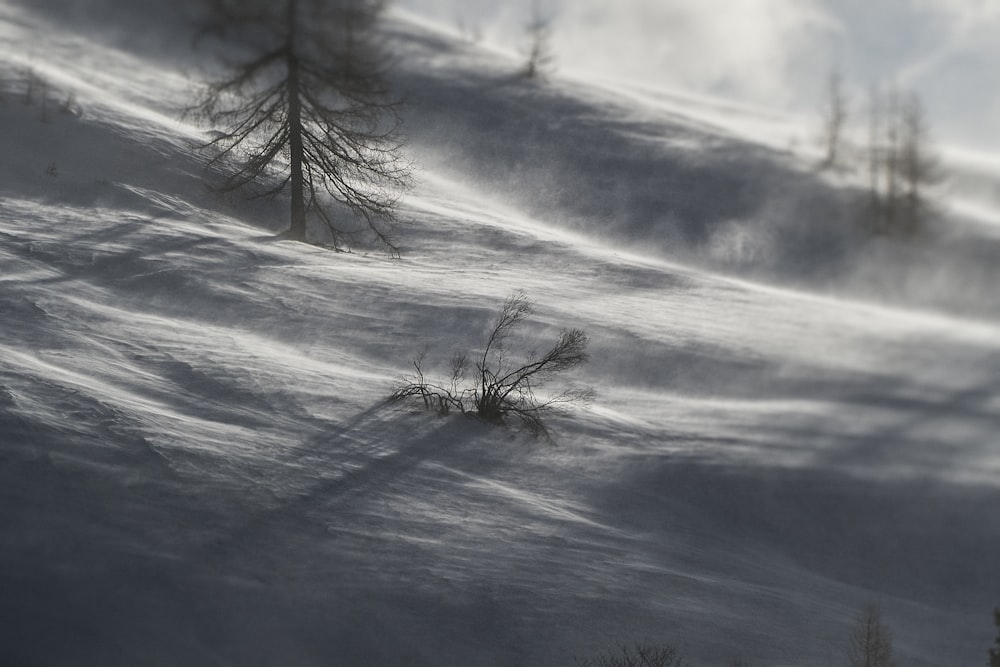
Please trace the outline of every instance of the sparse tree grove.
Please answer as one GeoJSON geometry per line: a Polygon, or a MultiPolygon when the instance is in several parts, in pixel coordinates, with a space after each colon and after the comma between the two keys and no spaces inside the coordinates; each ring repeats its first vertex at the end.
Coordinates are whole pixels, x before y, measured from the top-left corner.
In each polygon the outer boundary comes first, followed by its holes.
{"type": "MultiPolygon", "coordinates": [[[[876,604],[866,604],[858,614],[847,638],[845,662],[832,664],[845,664],[849,667],[895,667],[891,635],[888,627],[883,620],[880,607],[876,604]]],[[[619,643],[617,650],[590,658],[576,660],[578,667],[691,667],[675,646],[638,643],[632,646],[619,643]]],[[[1000,667],[1000,637],[997,638],[997,648],[990,651],[990,667],[1000,667]]],[[[730,660],[731,667],[747,667],[750,663],[740,657],[730,660]]],[[[997,626],[1000,631],[1000,608],[994,613],[997,626]]]]}
{"type": "Polygon", "coordinates": [[[848,654],[850,667],[894,667],[891,637],[888,627],[884,624],[879,606],[872,604],[868,604],[859,615],[850,636],[848,654]]]}
{"type": "Polygon", "coordinates": [[[849,168],[848,155],[862,154],[867,184],[867,203],[864,221],[871,234],[910,237],[923,230],[934,211],[930,190],[943,179],[942,169],[932,147],[929,128],[922,101],[916,93],[902,91],[893,85],[887,88],[873,86],[869,92],[866,145],[863,151],[853,150],[846,136],[849,117],[847,97],[841,76],[836,71],[830,75],[822,123],[822,144],[824,156],[820,164],[821,168],[849,168]]]}
{"type": "Polygon", "coordinates": [[[827,96],[823,122],[823,142],[825,154],[822,164],[823,168],[833,168],[838,167],[842,159],[842,145],[844,141],[843,135],[845,130],[848,118],[848,103],[840,73],[834,70],[829,76],[827,86],[827,96]]]}
{"type": "Polygon", "coordinates": [[[258,197],[287,192],[290,198],[290,239],[307,240],[307,220],[311,215],[327,228],[335,247],[365,233],[390,252],[398,251],[390,236],[396,198],[409,182],[408,166],[402,160],[397,103],[390,95],[384,75],[384,60],[372,31],[383,7],[381,0],[210,0],[210,19],[203,34],[226,42],[230,49],[238,48],[244,56],[209,86],[191,113],[211,123],[217,131],[205,147],[215,150],[210,166],[233,166],[225,187],[232,188],[255,185],[258,197]],[[353,213],[351,220],[336,217],[334,202],[353,213]]]}
{"type": "Polygon", "coordinates": [[[929,146],[929,132],[921,99],[914,93],[904,94],[894,87],[885,92],[875,88],[870,94],[870,108],[868,154],[869,194],[869,221],[874,233],[910,236],[921,230],[932,210],[927,190],[940,180],[940,167],[929,146]]]}

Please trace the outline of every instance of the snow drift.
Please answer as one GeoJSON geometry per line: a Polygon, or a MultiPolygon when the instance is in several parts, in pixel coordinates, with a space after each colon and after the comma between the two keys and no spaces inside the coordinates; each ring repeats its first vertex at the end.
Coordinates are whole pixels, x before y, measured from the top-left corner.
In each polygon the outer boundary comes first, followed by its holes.
{"type": "MultiPolygon", "coordinates": [[[[987,219],[951,216],[921,246],[867,245],[850,223],[851,185],[818,178],[807,155],[746,138],[759,119],[729,113],[725,123],[679,95],[648,101],[577,81],[524,82],[512,76],[516,64],[399,13],[388,22],[419,184],[402,203],[402,261],[363,252],[340,254],[279,239],[284,202],[252,203],[208,192],[193,143],[202,130],[174,120],[195,75],[187,22],[164,10],[154,22],[109,0],[78,17],[71,3],[49,1],[0,7],[0,33],[8,41],[0,119],[5,128],[0,187],[0,454],[3,662],[14,664],[568,664],[623,640],[674,642],[698,665],[721,665],[738,656],[763,666],[836,663],[855,612],[871,598],[881,601],[900,659],[918,665],[973,663],[986,653],[998,585],[1000,475],[997,298],[983,289],[994,278],[997,236],[987,219]],[[393,411],[381,402],[425,345],[442,358],[477,341],[505,295],[522,287],[539,305],[525,336],[545,339],[564,326],[590,334],[592,361],[577,378],[599,389],[599,401],[554,422],[555,446],[470,421],[393,411]],[[41,120],[39,105],[21,103],[26,67],[49,80],[53,102],[73,92],[80,111],[41,120]]],[[[953,195],[989,211],[996,174],[978,163],[978,181],[962,175],[953,195]]]]}

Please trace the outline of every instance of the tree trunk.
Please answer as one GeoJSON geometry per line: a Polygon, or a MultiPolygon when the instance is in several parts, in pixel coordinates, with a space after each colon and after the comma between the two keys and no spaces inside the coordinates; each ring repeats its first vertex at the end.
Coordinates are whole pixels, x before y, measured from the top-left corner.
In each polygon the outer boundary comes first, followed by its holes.
{"type": "Polygon", "coordinates": [[[883,216],[880,176],[882,169],[882,131],[881,124],[882,108],[881,93],[878,88],[873,86],[870,93],[870,105],[868,163],[869,177],[870,211],[870,223],[873,231],[877,233],[881,231],[883,216]]]}
{"type": "Polygon", "coordinates": [[[294,240],[306,241],[305,203],[304,198],[302,122],[299,76],[299,64],[295,50],[296,4],[296,0],[289,0],[288,11],[288,41],[286,57],[287,73],[290,166],[290,177],[291,199],[289,237],[294,240]]]}
{"type": "Polygon", "coordinates": [[[886,195],[885,200],[886,210],[885,221],[887,230],[891,233],[899,231],[900,179],[900,142],[901,128],[898,90],[894,87],[889,90],[887,116],[887,146],[885,158],[886,162],[886,195]]]}

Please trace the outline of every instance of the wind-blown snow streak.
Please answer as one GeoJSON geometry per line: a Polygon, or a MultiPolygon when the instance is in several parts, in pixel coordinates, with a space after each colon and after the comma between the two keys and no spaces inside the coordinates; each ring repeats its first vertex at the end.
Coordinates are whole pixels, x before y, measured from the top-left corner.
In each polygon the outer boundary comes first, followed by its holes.
{"type": "MultiPolygon", "coordinates": [[[[855,243],[853,231],[778,239],[767,271],[717,260],[710,253],[737,227],[755,243],[775,230],[798,230],[802,208],[777,206],[739,171],[756,165],[767,183],[786,183],[810,202],[835,203],[843,189],[816,179],[797,157],[744,142],[706,122],[697,104],[609,100],[608,89],[558,81],[542,89],[502,74],[513,65],[426,27],[397,19],[389,27],[407,61],[398,71],[399,84],[418,92],[408,113],[421,182],[401,203],[403,259],[340,253],[280,240],[284,202],[249,205],[206,193],[189,129],[164,122],[157,79],[177,64],[167,59],[153,66],[90,35],[86,45],[59,27],[40,67],[59,85],[109,86],[121,100],[41,123],[36,106],[0,101],[7,149],[0,162],[0,519],[0,619],[7,631],[0,662],[15,664],[566,664],[620,641],[647,640],[678,643],[698,665],[726,664],[737,655],[760,665],[816,664],[839,654],[855,611],[871,597],[882,601],[901,659],[920,666],[974,662],[988,645],[999,550],[1000,433],[1000,327],[994,300],[964,294],[961,306],[855,289],[878,250],[839,246],[827,270],[796,273],[796,250],[824,262],[815,239],[855,243]],[[525,347],[542,347],[564,327],[583,328],[590,336],[592,360],[571,379],[597,387],[598,401],[554,420],[555,446],[469,420],[400,412],[381,403],[425,346],[427,370],[442,371],[453,351],[475,349],[505,295],[524,288],[538,307],[523,329],[525,347]]],[[[994,240],[971,224],[938,247],[970,276],[994,240]]],[[[0,33],[26,44],[32,37],[32,14],[6,9],[0,33]]],[[[904,265],[891,247],[883,278],[904,265]]],[[[808,231],[833,223],[816,212],[808,231]]]]}

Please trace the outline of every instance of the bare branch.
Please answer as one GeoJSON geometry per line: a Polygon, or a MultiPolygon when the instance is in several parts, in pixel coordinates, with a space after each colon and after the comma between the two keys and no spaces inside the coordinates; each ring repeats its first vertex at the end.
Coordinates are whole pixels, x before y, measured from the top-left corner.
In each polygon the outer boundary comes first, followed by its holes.
{"type": "Polygon", "coordinates": [[[565,405],[592,401],[596,393],[590,388],[571,387],[547,396],[539,397],[536,392],[557,374],[572,369],[587,361],[587,336],[579,329],[563,330],[555,344],[542,356],[530,355],[526,361],[514,362],[508,354],[507,340],[515,329],[526,320],[532,311],[532,305],[523,291],[516,291],[505,300],[491,328],[482,352],[477,357],[475,382],[469,385],[464,382],[470,367],[469,356],[462,354],[454,356],[451,362],[451,377],[447,386],[427,381],[421,369],[423,354],[414,363],[418,374],[405,378],[390,398],[393,402],[419,397],[440,412],[443,405],[466,414],[472,414],[490,423],[501,424],[513,419],[531,433],[548,438],[549,434],[543,418],[561,410],[565,405]]]}
{"type": "Polygon", "coordinates": [[[663,646],[657,646],[638,643],[631,647],[619,643],[617,651],[599,656],[593,659],[577,659],[577,667],[690,667],[681,654],[675,647],[669,645],[663,646]]]}
{"type": "Polygon", "coordinates": [[[893,667],[891,637],[888,629],[882,621],[881,609],[876,604],[868,604],[860,613],[849,639],[848,654],[850,667],[893,667]]]}

